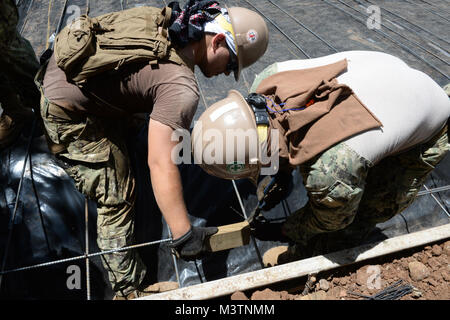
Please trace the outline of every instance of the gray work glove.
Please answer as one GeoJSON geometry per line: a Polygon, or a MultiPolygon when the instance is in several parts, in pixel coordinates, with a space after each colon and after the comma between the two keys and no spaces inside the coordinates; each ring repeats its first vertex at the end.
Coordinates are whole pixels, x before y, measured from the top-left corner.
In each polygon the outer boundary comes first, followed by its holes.
{"type": "Polygon", "coordinates": [[[185,234],[179,238],[173,241],[168,245],[175,253],[177,257],[187,261],[198,259],[205,255],[207,251],[206,239],[210,236],[218,232],[218,227],[196,227],[192,226],[190,230],[185,234]]]}
{"type": "Polygon", "coordinates": [[[256,192],[260,208],[263,210],[269,210],[274,207],[282,200],[287,197],[290,191],[292,184],[292,174],[284,171],[280,171],[275,175],[271,176],[267,176],[261,180],[258,184],[256,192]]]}

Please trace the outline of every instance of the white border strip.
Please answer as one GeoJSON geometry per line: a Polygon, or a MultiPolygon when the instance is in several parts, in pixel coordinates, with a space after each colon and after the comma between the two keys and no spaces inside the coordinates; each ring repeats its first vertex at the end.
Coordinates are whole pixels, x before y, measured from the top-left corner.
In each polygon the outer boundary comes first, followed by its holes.
{"type": "Polygon", "coordinates": [[[200,300],[213,298],[231,294],[237,291],[242,291],[257,288],[277,282],[289,280],[310,274],[328,270],[334,268],[385,255],[395,252],[414,247],[445,239],[450,237],[450,223],[445,225],[409,234],[403,235],[372,244],[352,248],[321,256],[314,257],[290,263],[230,277],[199,284],[162,293],[151,295],[137,299],[135,300],[200,300]]]}

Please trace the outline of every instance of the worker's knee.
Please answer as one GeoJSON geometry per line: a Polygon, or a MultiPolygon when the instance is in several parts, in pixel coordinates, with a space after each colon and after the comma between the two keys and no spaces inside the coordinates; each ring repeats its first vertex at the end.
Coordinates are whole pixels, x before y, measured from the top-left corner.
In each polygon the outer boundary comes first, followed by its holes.
{"type": "Polygon", "coordinates": [[[314,190],[308,190],[309,201],[307,205],[290,216],[284,227],[285,234],[292,239],[297,241],[301,238],[306,240],[312,236],[320,233],[331,232],[343,229],[352,223],[356,215],[363,193],[363,189],[357,186],[351,186],[339,180],[336,180],[329,185],[322,185],[318,188],[314,190]]]}
{"type": "Polygon", "coordinates": [[[315,204],[332,208],[345,206],[347,203],[359,198],[362,194],[369,167],[368,161],[357,154],[343,142],[331,148],[315,159],[300,167],[305,187],[308,192],[311,201],[315,204]]]}
{"type": "Polygon", "coordinates": [[[342,143],[331,148],[316,159],[305,166],[301,167],[305,187],[308,193],[309,200],[309,204],[316,228],[322,232],[328,232],[342,229],[349,225],[353,220],[355,216],[364,191],[365,181],[369,167],[369,163],[344,144],[342,143]]]}

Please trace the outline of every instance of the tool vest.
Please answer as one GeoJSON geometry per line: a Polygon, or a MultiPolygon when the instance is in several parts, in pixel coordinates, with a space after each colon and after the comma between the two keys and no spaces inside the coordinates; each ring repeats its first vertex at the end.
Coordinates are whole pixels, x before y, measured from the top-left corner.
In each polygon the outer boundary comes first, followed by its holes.
{"type": "Polygon", "coordinates": [[[93,18],[83,15],[64,28],[56,37],[54,54],[57,65],[66,73],[67,79],[80,87],[91,77],[107,72],[113,72],[122,66],[134,62],[147,62],[154,64],[161,60],[169,61],[181,65],[186,65],[193,70],[193,66],[188,64],[176,51],[168,38],[168,28],[172,10],[168,7],[158,8],[144,6],[106,14],[93,18]]]}

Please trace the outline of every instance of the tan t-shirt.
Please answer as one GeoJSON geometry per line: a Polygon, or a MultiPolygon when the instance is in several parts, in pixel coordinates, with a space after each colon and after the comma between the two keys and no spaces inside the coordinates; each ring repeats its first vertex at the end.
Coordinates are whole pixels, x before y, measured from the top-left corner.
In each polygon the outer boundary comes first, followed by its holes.
{"type": "Polygon", "coordinates": [[[67,81],[65,73],[56,64],[54,57],[52,56],[47,67],[43,83],[44,95],[52,102],[64,108],[74,111],[106,117],[121,116],[117,110],[123,111],[127,114],[140,113],[150,113],[151,118],[175,129],[188,129],[195,114],[199,98],[199,89],[193,72],[187,67],[168,62],[162,62],[152,66],[147,63],[138,63],[125,66],[113,74],[106,74],[90,79],[89,84],[83,91],[77,86],[67,81]],[[99,100],[106,103],[98,103],[99,100]]]}

